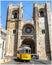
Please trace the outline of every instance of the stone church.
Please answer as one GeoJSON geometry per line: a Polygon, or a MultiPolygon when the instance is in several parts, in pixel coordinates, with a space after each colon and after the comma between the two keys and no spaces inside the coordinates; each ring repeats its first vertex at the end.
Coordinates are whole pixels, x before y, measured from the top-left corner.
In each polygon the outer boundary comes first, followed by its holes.
{"type": "Polygon", "coordinates": [[[50,45],[51,47],[50,36],[50,30],[49,32],[50,28],[49,24],[50,22],[50,3],[46,2],[48,3],[41,3],[43,4],[38,3],[34,3],[33,6],[33,13],[32,13],[33,15],[33,19],[31,20],[23,20],[23,8],[22,3],[21,3],[17,5],[10,4],[8,7],[7,12],[6,24],[7,36],[6,51],[6,55],[9,56],[16,56],[17,52],[17,48],[18,50],[20,46],[24,44],[29,45],[31,48],[31,53],[34,54],[38,54],[39,55],[39,59],[45,60],[50,59],[51,59],[51,49],[50,45]]]}

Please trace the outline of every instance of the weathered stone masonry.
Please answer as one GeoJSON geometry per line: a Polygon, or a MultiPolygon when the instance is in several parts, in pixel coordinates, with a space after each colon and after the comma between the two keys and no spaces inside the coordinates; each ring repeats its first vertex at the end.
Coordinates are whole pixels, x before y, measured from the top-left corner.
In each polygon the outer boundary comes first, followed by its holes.
{"type": "Polygon", "coordinates": [[[31,49],[31,53],[35,53],[39,55],[39,59],[45,60],[50,59],[51,59],[51,49],[50,44],[51,46],[50,37],[50,29],[49,22],[50,24],[50,19],[49,14],[50,16],[49,12],[50,14],[50,3],[46,3],[42,4],[35,3],[34,5],[33,3],[33,20],[23,20],[23,8],[22,4],[17,5],[13,5],[11,4],[8,6],[7,19],[6,23],[7,35],[8,33],[7,38],[7,42],[6,49],[7,47],[6,52],[7,57],[8,55],[11,56],[16,56],[17,52],[17,50],[21,45],[25,44],[30,45],[31,49]]]}

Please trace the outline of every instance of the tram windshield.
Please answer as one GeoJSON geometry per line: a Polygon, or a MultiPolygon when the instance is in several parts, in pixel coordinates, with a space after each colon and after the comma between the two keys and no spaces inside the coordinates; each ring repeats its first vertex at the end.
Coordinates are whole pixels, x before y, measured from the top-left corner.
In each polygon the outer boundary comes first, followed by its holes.
{"type": "Polygon", "coordinates": [[[25,53],[31,53],[31,48],[30,47],[26,47],[23,49],[25,53]]]}
{"type": "Polygon", "coordinates": [[[31,50],[27,49],[26,48],[25,53],[31,53],[31,50]]]}
{"type": "Polygon", "coordinates": [[[20,48],[19,53],[31,53],[31,48],[29,47],[22,47],[24,48],[20,48]]]}

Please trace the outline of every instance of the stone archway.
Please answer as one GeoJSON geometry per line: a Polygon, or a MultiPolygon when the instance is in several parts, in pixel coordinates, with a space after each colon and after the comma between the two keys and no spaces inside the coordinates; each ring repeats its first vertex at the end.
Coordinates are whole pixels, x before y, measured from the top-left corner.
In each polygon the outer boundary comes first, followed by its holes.
{"type": "Polygon", "coordinates": [[[23,44],[28,45],[31,47],[31,53],[36,53],[36,45],[33,39],[27,38],[28,39],[24,39],[22,42],[22,46],[23,44]]]}

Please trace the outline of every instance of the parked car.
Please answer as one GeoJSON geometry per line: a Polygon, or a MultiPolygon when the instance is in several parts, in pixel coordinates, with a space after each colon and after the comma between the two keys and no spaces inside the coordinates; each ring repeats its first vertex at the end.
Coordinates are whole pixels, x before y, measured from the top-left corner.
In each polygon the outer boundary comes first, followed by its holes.
{"type": "Polygon", "coordinates": [[[32,54],[32,59],[39,59],[39,55],[37,54],[32,54]]]}

